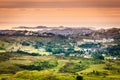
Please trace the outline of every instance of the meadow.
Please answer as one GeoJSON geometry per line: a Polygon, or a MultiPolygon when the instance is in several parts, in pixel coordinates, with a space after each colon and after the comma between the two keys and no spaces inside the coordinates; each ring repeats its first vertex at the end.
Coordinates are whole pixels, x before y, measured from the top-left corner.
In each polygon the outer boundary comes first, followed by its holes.
{"type": "Polygon", "coordinates": [[[15,54],[11,56],[8,55],[11,54],[10,52],[9,54],[5,53],[2,53],[0,54],[5,54],[7,55],[3,57],[9,56],[7,57],[6,60],[1,60],[0,65],[0,77],[1,79],[5,78],[8,80],[77,80],[77,78],[78,76],[84,80],[119,80],[120,78],[120,60],[99,60],[89,59],[85,59],[81,57],[75,57],[57,56],[33,56],[15,53],[13,53],[12,54],[15,54]]]}

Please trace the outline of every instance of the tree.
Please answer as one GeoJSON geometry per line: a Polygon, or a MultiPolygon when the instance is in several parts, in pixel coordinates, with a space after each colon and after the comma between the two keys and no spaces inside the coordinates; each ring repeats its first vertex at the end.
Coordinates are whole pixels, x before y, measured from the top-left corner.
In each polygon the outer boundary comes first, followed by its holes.
{"type": "Polygon", "coordinates": [[[39,41],[35,42],[35,44],[33,45],[37,50],[40,46],[41,48],[44,44],[41,42],[37,42],[39,41]]]}
{"type": "Polygon", "coordinates": [[[76,80],[83,80],[83,77],[82,76],[78,76],[77,75],[76,80]]]}
{"type": "Polygon", "coordinates": [[[101,53],[97,52],[93,53],[91,56],[95,59],[102,59],[103,61],[104,58],[101,53]]]}
{"type": "Polygon", "coordinates": [[[56,60],[53,60],[49,61],[35,61],[33,62],[29,65],[18,65],[19,67],[24,69],[31,70],[42,70],[50,68],[52,68],[58,65],[58,62],[56,60]]]}
{"type": "Polygon", "coordinates": [[[120,57],[120,44],[119,44],[115,46],[111,46],[107,48],[109,49],[107,49],[110,55],[115,56],[116,56],[120,57]]]}

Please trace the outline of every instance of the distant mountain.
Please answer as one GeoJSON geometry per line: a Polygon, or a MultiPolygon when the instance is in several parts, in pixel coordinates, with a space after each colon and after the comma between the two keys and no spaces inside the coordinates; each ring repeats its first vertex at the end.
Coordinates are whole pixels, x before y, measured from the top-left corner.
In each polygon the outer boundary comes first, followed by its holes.
{"type": "Polygon", "coordinates": [[[46,26],[38,26],[34,28],[39,28],[37,29],[42,28],[49,28],[46,26]]]}
{"type": "Polygon", "coordinates": [[[108,29],[103,29],[97,30],[91,34],[91,36],[98,39],[101,38],[109,38],[120,39],[120,28],[112,28],[108,29]]]}
{"type": "Polygon", "coordinates": [[[95,30],[93,30],[86,28],[64,28],[62,29],[56,29],[48,30],[47,32],[55,34],[68,35],[76,34],[77,36],[77,34],[80,35],[84,34],[82,35],[89,34],[94,31],[95,30]]]}
{"type": "Polygon", "coordinates": [[[9,35],[10,36],[24,36],[25,35],[25,31],[21,31],[11,30],[0,30],[0,34],[1,36],[5,36],[9,35]]]}
{"type": "Polygon", "coordinates": [[[20,26],[18,27],[14,27],[11,29],[34,29],[45,28],[49,28],[46,26],[42,26],[32,27],[20,26]]]}
{"type": "Polygon", "coordinates": [[[119,41],[120,41],[120,28],[111,28],[113,29],[109,29],[105,32],[106,36],[111,37],[109,38],[113,38],[119,41]]]}
{"type": "Polygon", "coordinates": [[[37,35],[35,36],[41,35],[42,35],[42,36],[51,34],[58,35],[66,35],[64,36],[68,35],[72,35],[83,36],[88,36],[92,38],[98,39],[105,38],[112,38],[120,40],[120,28],[116,28],[106,29],[95,30],[87,28],[67,28],[62,26],[60,27],[49,27],[43,26],[31,27],[19,26],[21,27],[17,27],[12,30],[0,30],[0,35],[11,35],[22,36],[20,35],[24,36],[28,35],[32,36],[37,35]],[[32,30],[36,30],[37,31],[32,31],[32,30]]]}
{"type": "Polygon", "coordinates": [[[11,29],[29,29],[33,27],[20,26],[18,27],[14,27],[11,29]]]}

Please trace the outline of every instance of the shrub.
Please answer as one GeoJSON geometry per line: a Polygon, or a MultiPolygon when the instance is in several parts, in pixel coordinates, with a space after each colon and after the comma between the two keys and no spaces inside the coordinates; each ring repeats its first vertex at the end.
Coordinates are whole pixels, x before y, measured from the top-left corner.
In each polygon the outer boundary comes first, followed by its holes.
{"type": "Polygon", "coordinates": [[[11,64],[7,65],[9,64],[4,63],[3,66],[1,64],[0,67],[1,65],[0,70],[0,74],[15,74],[17,72],[23,70],[18,67],[18,66],[11,64]]]}
{"type": "Polygon", "coordinates": [[[102,56],[103,55],[98,52],[93,53],[91,56],[94,58],[92,59],[97,59],[104,60],[104,57],[102,56]]]}
{"type": "Polygon", "coordinates": [[[74,73],[85,69],[89,66],[86,66],[84,63],[80,62],[82,63],[77,63],[70,62],[66,63],[62,68],[61,67],[59,71],[65,73],[63,72],[74,73]]]}
{"type": "Polygon", "coordinates": [[[10,58],[14,56],[13,53],[9,53],[7,52],[5,53],[0,53],[0,62],[3,61],[9,60],[10,58]]]}
{"type": "Polygon", "coordinates": [[[80,45],[77,47],[86,48],[98,48],[102,46],[102,44],[100,43],[87,43],[80,45]]]}
{"type": "Polygon", "coordinates": [[[82,76],[78,76],[77,75],[76,80],[83,80],[83,77],[82,76]]]}
{"type": "Polygon", "coordinates": [[[19,67],[20,67],[27,70],[42,70],[50,68],[52,68],[58,65],[58,62],[56,60],[46,61],[48,60],[44,61],[35,61],[33,62],[29,65],[19,65],[19,67]]]}

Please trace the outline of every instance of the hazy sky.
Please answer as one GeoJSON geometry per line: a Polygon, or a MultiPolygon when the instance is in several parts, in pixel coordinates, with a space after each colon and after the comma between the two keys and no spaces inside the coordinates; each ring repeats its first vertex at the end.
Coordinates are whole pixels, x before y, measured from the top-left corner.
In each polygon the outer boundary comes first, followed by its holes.
{"type": "Polygon", "coordinates": [[[0,29],[8,29],[12,27],[23,26],[40,26],[40,25],[57,27],[62,25],[68,27],[88,27],[105,28],[116,27],[120,27],[120,0],[0,0],[0,29]]]}

